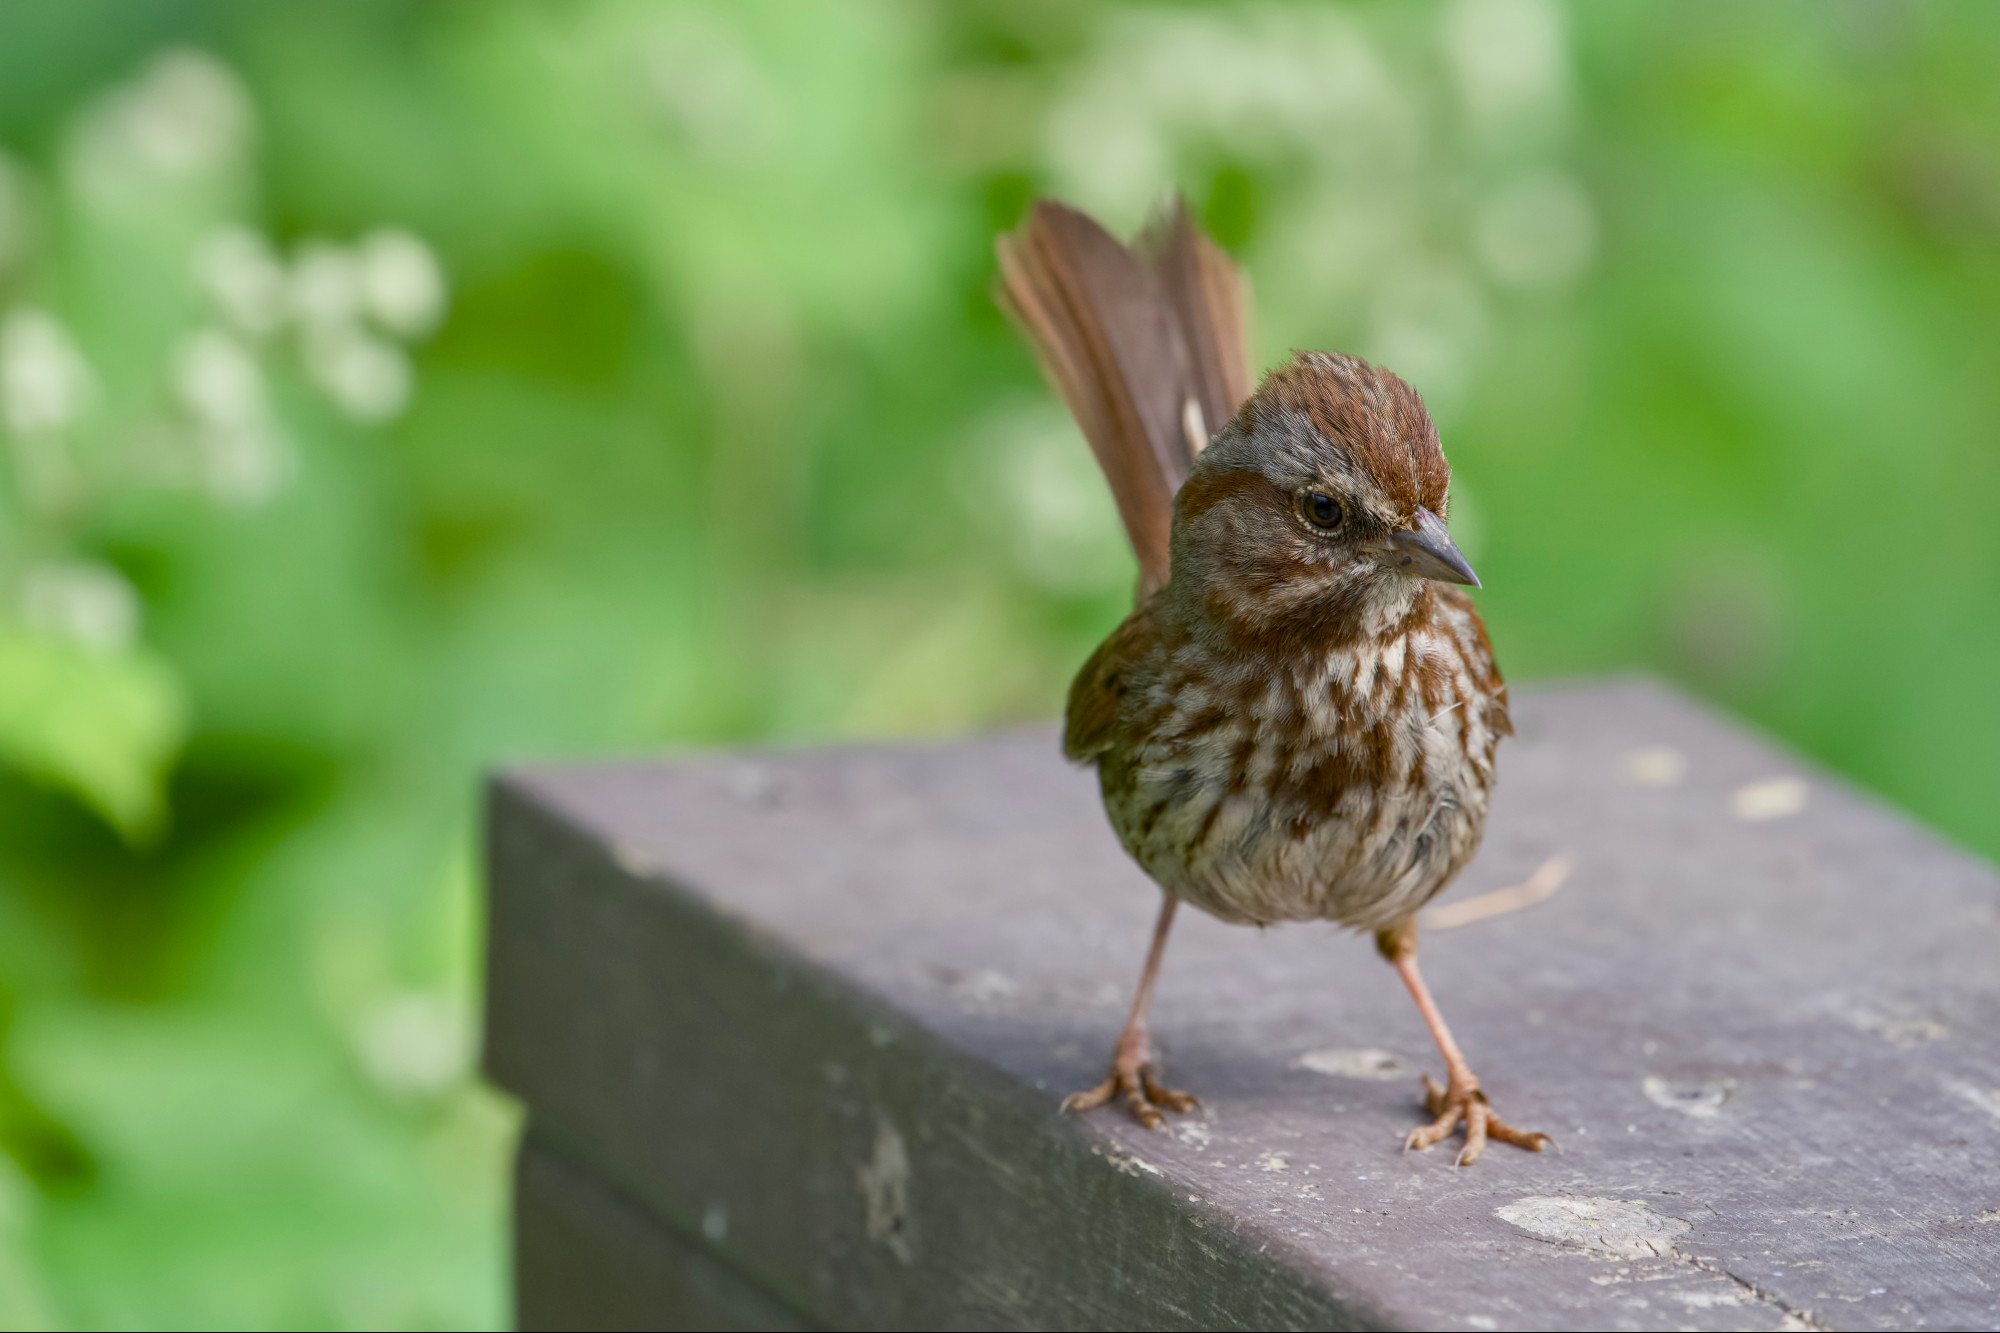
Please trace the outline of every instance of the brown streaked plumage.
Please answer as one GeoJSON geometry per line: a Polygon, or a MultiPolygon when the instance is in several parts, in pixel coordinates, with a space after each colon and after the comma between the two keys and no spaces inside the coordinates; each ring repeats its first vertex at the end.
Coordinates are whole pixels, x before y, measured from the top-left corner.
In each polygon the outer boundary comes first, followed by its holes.
{"type": "Polygon", "coordinates": [[[1226,921],[1256,924],[1323,919],[1371,932],[1410,989],[1447,1062],[1448,1086],[1425,1080],[1433,1123],[1411,1132],[1411,1146],[1429,1147],[1465,1124],[1464,1162],[1476,1161],[1489,1135],[1538,1150],[1548,1141],[1498,1120],[1433,1003],[1416,966],[1415,913],[1471,860],[1484,830],[1499,739],[1510,733],[1505,691],[1482,621],[1458,584],[1478,584],[1445,528],[1451,473],[1420,396],[1396,375],[1340,353],[1300,353],[1249,393],[1246,302],[1236,269],[1178,205],[1128,250],[1082,214],[1044,200],[1000,247],[1003,300],[1022,325],[1104,469],[1142,567],[1138,605],[1079,672],[1069,696],[1064,745],[1070,759],[1097,766],[1107,813],[1124,846],[1166,894],[1137,997],[1105,1083],[1065,1104],[1087,1110],[1118,1097],[1142,1123],[1160,1124],[1159,1107],[1187,1111],[1195,1100],[1159,1084],[1149,1031],[1150,997],[1175,909],[1184,900],[1226,921]]]}

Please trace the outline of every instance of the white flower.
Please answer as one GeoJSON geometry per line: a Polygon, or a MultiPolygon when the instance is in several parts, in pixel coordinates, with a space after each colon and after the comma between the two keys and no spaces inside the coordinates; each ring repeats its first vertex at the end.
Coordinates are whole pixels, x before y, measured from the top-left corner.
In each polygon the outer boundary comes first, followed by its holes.
{"type": "Polygon", "coordinates": [[[265,418],[264,378],[255,360],[241,344],[226,333],[211,329],[197,332],[183,344],[175,361],[173,381],[177,394],[191,413],[204,423],[231,426],[258,422],[265,418]]]}
{"type": "Polygon", "coordinates": [[[213,425],[197,430],[195,439],[201,483],[214,498],[230,505],[255,506],[275,496],[290,478],[292,459],[287,439],[269,422],[252,425],[213,425]]]}
{"type": "Polygon", "coordinates": [[[1096,58],[1082,65],[1052,104],[1042,130],[1044,154],[1062,191],[1117,228],[1130,228],[1156,203],[1176,164],[1195,152],[1207,158],[1217,146],[1250,158],[1299,155],[1312,164],[1305,173],[1386,175],[1400,170],[1420,152],[1411,100],[1353,15],[1328,7],[1254,10],[1237,20],[1179,12],[1170,17],[1127,15],[1109,21],[1096,58]]]}
{"type": "Polygon", "coordinates": [[[65,329],[52,315],[40,310],[25,308],[11,312],[0,326],[0,416],[11,431],[20,436],[55,434],[73,423],[89,403],[96,379],[65,329]]]}
{"type": "Polygon", "coordinates": [[[1442,36],[1445,52],[1458,77],[1461,94],[1474,120],[1486,129],[1508,125],[1558,108],[1566,92],[1568,71],[1563,15],[1552,0],[1456,0],[1444,11],[1442,36]]]}
{"type": "Polygon", "coordinates": [[[1133,571],[1118,524],[1115,507],[1087,448],[1077,439],[1074,426],[1055,403],[1042,403],[999,413],[982,428],[975,453],[984,466],[965,479],[966,499],[984,513],[996,497],[1005,505],[1007,543],[1022,573],[1037,583],[1063,593],[1097,592],[1129,581],[1133,571]]]}
{"type": "Polygon", "coordinates": [[[362,240],[359,255],[359,284],[362,303],[370,315],[389,331],[407,338],[427,333],[437,324],[445,306],[445,284],[441,268],[429,247],[420,239],[405,231],[382,228],[362,240]]]}
{"type": "Polygon", "coordinates": [[[323,240],[309,240],[299,248],[289,279],[289,302],[292,313],[308,332],[351,325],[359,315],[361,299],[359,265],[353,252],[323,240]]]}
{"type": "Polygon", "coordinates": [[[24,577],[21,592],[21,615],[32,626],[99,651],[114,652],[129,647],[137,637],[140,615],[138,596],[123,576],[114,568],[97,562],[54,562],[33,566],[24,577]]]}
{"type": "Polygon", "coordinates": [[[254,504],[272,497],[286,480],[290,456],[285,440],[271,418],[262,370],[251,353],[235,337],[214,328],[197,332],[184,342],[175,359],[172,386],[193,421],[196,458],[202,482],[214,497],[229,503],[254,504]]]}
{"type": "Polygon", "coordinates": [[[656,106],[697,152],[715,162],[743,162],[766,154],[782,126],[784,108],[775,89],[733,24],[718,16],[682,7],[663,19],[640,45],[644,77],[656,106]]]}
{"type": "Polygon", "coordinates": [[[1521,286],[1549,286],[1563,283],[1579,275],[1592,259],[1597,241],[1596,217],[1588,192],[1572,177],[1556,170],[1530,174],[1504,187],[1479,207],[1475,219],[1475,238],[1481,259],[1499,280],[1521,286]]]}
{"type": "Polygon", "coordinates": [[[355,1028],[354,1041],[363,1067],[382,1089],[398,1096],[424,1096],[446,1091],[469,1073],[474,1053],[474,1032],[464,1004],[450,995],[412,990],[391,996],[369,1007],[355,1028]]]}
{"type": "Polygon", "coordinates": [[[405,408],[412,390],[413,371],[402,349],[353,325],[337,325],[309,333],[305,347],[306,365],[309,374],[343,411],[360,422],[377,423],[394,418],[405,408]]]}
{"type": "Polygon", "coordinates": [[[266,336],[277,329],[287,314],[287,277],[282,263],[266,238],[249,228],[234,226],[219,229],[199,244],[194,265],[197,281],[223,317],[239,332],[255,337],[266,336]]]}
{"type": "Polygon", "coordinates": [[[405,232],[383,228],[350,249],[324,240],[309,240],[299,248],[287,281],[287,305],[299,327],[305,370],[347,416],[370,424],[394,418],[406,407],[413,387],[414,371],[401,347],[370,331],[363,323],[364,314],[394,333],[411,337],[433,328],[445,305],[445,283],[434,256],[421,240],[405,232]]]}
{"type": "Polygon", "coordinates": [[[135,79],[104,94],[81,117],[70,145],[70,163],[84,192],[102,200],[129,196],[153,182],[207,175],[239,158],[254,129],[251,101],[233,71],[213,57],[197,50],[170,50],[155,57],[135,79]]]}
{"type": "Polygon", "coordinates": [[[1378,286],[1368,343],[1368,356],[1379,364],[1392,367],[1421,392],[1434,417],[1442,421],[1451,416],[1489,334],[1490,320],[1478,286],[1452,267],[1415,265],[1384,277],[1378,286]]]}

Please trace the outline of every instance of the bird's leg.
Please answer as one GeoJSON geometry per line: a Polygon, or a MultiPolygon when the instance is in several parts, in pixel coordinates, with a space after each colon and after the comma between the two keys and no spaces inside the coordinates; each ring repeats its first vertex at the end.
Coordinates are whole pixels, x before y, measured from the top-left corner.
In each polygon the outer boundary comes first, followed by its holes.
{"type": "Polygon", "coordinates": [[[1553,1142],[1546,1134],[1513,1129],[1495,1114],[1428,989],[1417,966],[1416,918],[1412,917],[1376,934],[1377,949],[1396,969],[1409,990],[1445,1061],[1449,1081],[1443,1088],[1425,1074],[1426,1110],[1436,1118],[1432,1124],[1412,1130],[1404,1146],[1424,1150],[1451,1135],[1462,1121],[1466,1129],[1466,1144],[1454,1165],[1470,1165],[1479,1158],[1489,1137],[1537,1152],[1553,1142]]]}
{"type": "Polygon", "coordinates": [[[1113,1061],[1107,1079],[1091,1090],[1070,1095],[1063,1103],[1063,1110],[1086,1111],[1105,1105],[1115,1097],[1121,1097],[1128,1112],[1146,1128],[1159,1128],[1163,1121],[1157,1106],[1185,1113],[1199,1104],[1192,1095],[1165,1087],[1157,1080],[1158,1068],[1150,1037],[1150,1012],[1154,988],[1179,900],[1166,893],[1129,1018],[1114,1049],[1113,1061]]]}

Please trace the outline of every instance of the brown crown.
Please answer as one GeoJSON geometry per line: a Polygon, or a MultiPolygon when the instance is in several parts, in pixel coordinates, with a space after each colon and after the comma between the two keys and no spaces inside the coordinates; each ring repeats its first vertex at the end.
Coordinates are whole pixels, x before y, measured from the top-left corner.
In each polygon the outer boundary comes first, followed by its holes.
{"type": "Polygon", "coordinates": [[[1421,506],[1443,516],[1450,472],[1434,425],[1418,393],[1400,377],[1360,359],[1340,353],[1304,352],[1269,374],[1242,410],[1246,426],[1279,425],[1277,418],[1303,416],[1328,441],[1345,452],[1392,503],[1409,515],[1421,506]]]}

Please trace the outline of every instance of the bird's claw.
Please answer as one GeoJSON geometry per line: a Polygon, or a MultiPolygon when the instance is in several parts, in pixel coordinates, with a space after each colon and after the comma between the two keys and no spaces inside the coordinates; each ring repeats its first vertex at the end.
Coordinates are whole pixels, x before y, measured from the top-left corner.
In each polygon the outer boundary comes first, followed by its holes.
{"type": "Polygon", "coordinates": [[[1497,1116],[1475,1078],[1454,1076],[1448,1087],[1441,1087],[1429,1075],[1424,1076],[1426,1110],[1436,1118],[1431,1124],[1412,1130],[1406,1138],[1404,1150],[1424,1151],[1450,1136],[1463,1122],[1466,1133],[1466,1143],[1454,1162],[1454,1167],[1471,1165],[1479,1159],[1490,1137],[1538,1153],[1554,1141],[1546,1134],[1512,1128],[1497,1116]]]}
{"type": "Polygon", "coordinates": [[[1130,1116],[1148,1129],[1161,1128],[1163,1121],[1159,1106],[1182,1114],[1196,1109],[1200,1104],[1193,1095],[1164,1086],[1157,1079],[1157,1065],[1151,1061],[1129,1061],[1122,1059],[1114,1062],[1106,1080],[1090,1090],[1071,1094],[1062,1102],[1062,1111],[1086,1112],[1104,1106],[1115,1098],[1121,1098],[1130,1116]]]}

